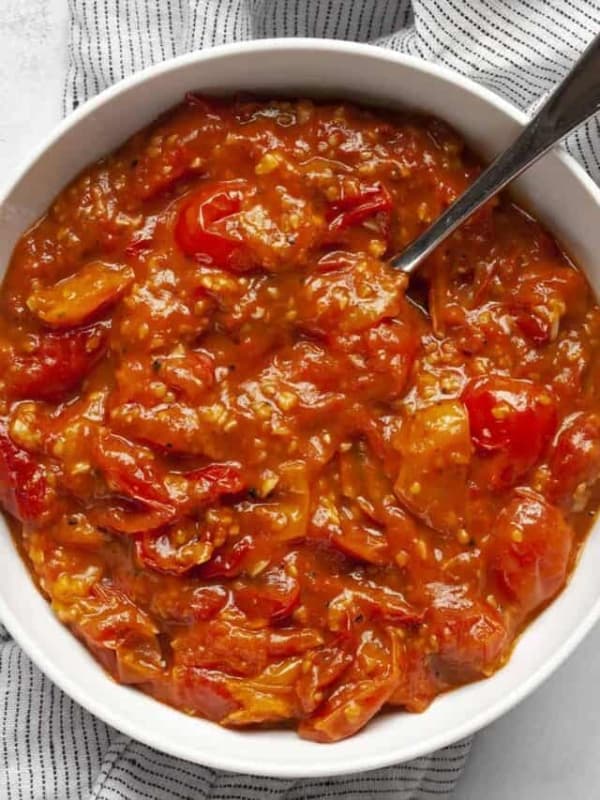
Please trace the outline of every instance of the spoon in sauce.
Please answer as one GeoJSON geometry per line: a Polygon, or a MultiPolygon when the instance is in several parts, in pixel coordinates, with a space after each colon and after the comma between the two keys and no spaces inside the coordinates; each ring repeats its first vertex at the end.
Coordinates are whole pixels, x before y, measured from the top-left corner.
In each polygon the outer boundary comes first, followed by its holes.
{"type": "Polygon", "coordinates": [[[400,254],[391,260],[391,266],[411,274],[427,256],[478,209],[505,187],[572,131],[600,109],[600,33],[589,45],[564,79],[545,102],[514,142],[493,161],[464,193],[428,228],[400,254]]]}

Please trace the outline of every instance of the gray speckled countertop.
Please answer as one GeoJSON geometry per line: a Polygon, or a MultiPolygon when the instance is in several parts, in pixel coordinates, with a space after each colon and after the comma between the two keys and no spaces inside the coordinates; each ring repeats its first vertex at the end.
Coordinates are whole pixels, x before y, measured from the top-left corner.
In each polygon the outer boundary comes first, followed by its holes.
{"type": "MultiPolygon", "coordinates": [[[[600,798],[600,627],[596,627],[573,657],[540,689],[517,708],[477,735],[469,763],[456,791],[456,800],[590,800],[600,798]]],[[[0,186],[10,179],[21,162],[60,118],[67,32],[67,0],[0,0],[0,186]]]]}

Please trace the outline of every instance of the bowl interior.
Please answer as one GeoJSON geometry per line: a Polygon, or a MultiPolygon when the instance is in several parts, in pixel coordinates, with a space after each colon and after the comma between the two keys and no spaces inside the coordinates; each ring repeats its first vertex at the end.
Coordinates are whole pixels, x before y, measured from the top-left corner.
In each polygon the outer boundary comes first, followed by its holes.
{"type": "MultiPolygon", "coordinates": [[[[439,698],[423,715],[396,713],[381,716],[353,739],[325,746],[301,740],[291,731],[232,731],[185,715],[110,680],[76,639],[58,622],[35,587],[12,542],[4,522],[0,521],[0,560],[5,566],[0,588],[0,617],[37,665],[76,700],[111,725],[165,752],[218,768],[283,777],[322,776],[369,769],[413,758],[456,740],[493,720],[539,684],[568,654],[600,615],[600,585],[596,576],[600,555],[600,536],[595,525],[567,590],[524,632],[507,667],[488,679],[462,688],[439,698]]],[[[180,99],[188,89],[223,93],[245,90],[314,96],[324,94],[393,107],[409,107],[436,114],[457,128],[475,149],[487,157],[505,147],[523,124],[523,116],[495,96],[446,71],[373,47],[336,42],[285,40],[224,47],[180,58],[133,77],[82,107],[59,128],[0,201],[0,275],[4,272],[18,235],[46,209],[55,194],[83,167],[107,152],[180,99]]],[[[518,183],[519,194],[549,226],[584,270],[600,295],[600,193],[581,169],[562,154],[553,153],[524,175],[518,183]]]]}

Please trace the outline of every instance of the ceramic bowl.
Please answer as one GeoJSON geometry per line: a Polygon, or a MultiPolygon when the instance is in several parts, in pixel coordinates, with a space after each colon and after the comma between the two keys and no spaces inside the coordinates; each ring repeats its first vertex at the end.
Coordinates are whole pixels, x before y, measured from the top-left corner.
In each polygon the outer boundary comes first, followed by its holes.
{"type": "MultiPolygon", "coordinates": [[[[72,634],[58,622],[32,580],[13,543],[5,522],[0,519],[0,618],[35,663],[74,700],[112,726],[164,752],[216,768],[280,777],[324,776],[371,769],[414,758],[455,741],[488,724],[529,694],[566,658],[600,616],[600,529],[596,523],[567,588],[522,635],[507,666],[490,678],[444,694],[424,714],[393,713],[381,715],[353,738],[325,746],[302,740],[291,730],[234,731],[184,714],[111,680],[72,634]]],[[[220,47],[171,60],[135,75],[94,98],[63,122],[30,159],[0,200],[0,270],[4,272],[16,239],[48,206],[57,192],[81,170],[180,100],[187,90],[224,93],[248,90],[277,94],[328,95],[393,107],[407,107],[434,113],[458,129],[473,148],[487,158],[505,147],[524,125],[527,117],[499,97],[449,70],[379,48],[337,41],[290,39],[268,40],[220,47]]],[[[545,222],[586,273],[597,293],[600,288],[600,191],[573,159],[559,151],[548,155],[519,180],[517,190],[528,206],[545,222]]]]}

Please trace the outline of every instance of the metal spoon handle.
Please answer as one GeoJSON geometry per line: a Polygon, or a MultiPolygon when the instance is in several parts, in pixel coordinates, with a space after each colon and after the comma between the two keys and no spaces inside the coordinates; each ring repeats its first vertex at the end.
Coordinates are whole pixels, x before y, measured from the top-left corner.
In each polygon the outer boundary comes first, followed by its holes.
{"type": "Polygon", "coordinates": [[[405,272],[409,273],[474,212],[530,166],[575,128],[600,109],[600,34],[593,39],[574,66],[514,142],[489,165],[466,191],[420,236],[399,255],[391,261],[391,265],[405,272]]]}

